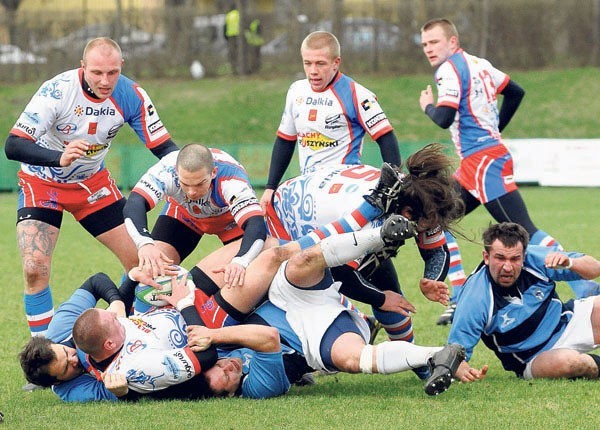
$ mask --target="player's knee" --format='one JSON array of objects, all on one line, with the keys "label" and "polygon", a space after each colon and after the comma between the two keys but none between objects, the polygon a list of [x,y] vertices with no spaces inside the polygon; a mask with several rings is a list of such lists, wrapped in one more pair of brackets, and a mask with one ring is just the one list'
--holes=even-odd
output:
[{"label": "player's knee", "polygon": [[48,285],[50,274],[50,259],[42,258],[43,259],[33,258],[25,258],[23,261],[23,271],[26,293],[33,294],[40,291]]}]

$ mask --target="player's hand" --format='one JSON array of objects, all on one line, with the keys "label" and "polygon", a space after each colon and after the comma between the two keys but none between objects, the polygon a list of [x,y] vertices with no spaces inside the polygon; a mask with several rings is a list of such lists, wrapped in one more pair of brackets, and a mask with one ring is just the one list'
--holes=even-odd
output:
[{"label": "player's hand", "polygon": [[393,291],[385,290],[383,292],[385,296],[385,300],[383,305],[379,309],[385,311],[398,313],[405,316],[410,316],[409,312],[415,313],[416,309],[405,297],[398,293]]},{"label": "player's hand", "polygon": [[168,275],[165,272],[167,265],[172,265],[174,261],[165,254],[160,248],[160,247],[152,243],[149,243],[142,246],[138,251],[138,262],[140,268],[153,278]]},{"label": "player's hand", "polygon": [[552,252],[547,254],[545,260],[545,267],[555,269],[564,269],[570,266],[571,262],[571,258],[565,254],[557,251],[558,252]]},{"label": "player's hand", "polygon": [[267,207],[268,207],[272,199],[273,193],[274,195],[274,190],[272,189],[265,189],[262,196],[260,200],[260,205],[263,211],[264,212],[265,212]]},{"label": "player's hand", "polygon": [[188,275],[187,273],[179,279],[177,276],[172,276],[171,281],[172,292],[171,295],[158,294],[158,298],[165,301],[179,310],[190,305],[194,305],[195,291],[195,286],[193,282],[188,280]]},{"label": "player's hand", "polygon": [[82,139],[78,139],[68,143],[60,158],[60,166],[65,167],[69,166],[75,161],[81,158],[86,156],[86,152],[89,147],[89,143]]},{"label": "player's hand", "polygon": [[434,99],[432,90],[431,85],[427,85],[426,89],[422,91],[420,97],[419,101],[420,105],[422,111],[425,112],[426,106],[430,104],[434,105]]},{"label": "player's hand", "polygon": [[[154,280],[154,278],[141,268],[142,267],[137,266],[130,270],[128,274],[129,278],[142,284],[149,285],[157,289],[157,290],[161,290],[162,286]],[[163,268],[165,276],[177,276],[179,272],[178,266],[174,265],[170,265]]]},{"label": "player's hand", "polygon": [[480,369],[476,369],[471,367],[466,361],[462,361],[457,370],[455,374],[455,378],[461,381],[466,383],[484,379],[490,366],[485,365]]},{"label": "player's hand", "polygon": [[437,281],[425,278],[422,278],[419,283],[419,286],[424,296],[429,300],[434,302],[438,302],[446,306],[449,304],[450,294],[448,286],[442,281]]},{"label": "player's hand", "polygon": [[204,326],[193,325],[187,327],[188,345],[194,352],[198,352],[203,351],[209,348],[212,344],[211,329]]},{"label": "player's hand", "polygon": [[224,277],[225,287],[242,287],[244,282],[246,268],[242,265],[233,261],[228,264],[224,266]]},{"label": "player's hand", "polygon": [[113,312],[119,317],[126,317],[125,305],[123,301],[119,300],[115,300],[108,306],[106,310],[112,312]]},{"label": "player's hand", "polygon": [[116,396],[119,397],[125,396],[129,392],[126,376],[120,373],[110,373],[102,372],[101,375],[102,380],[108,390]]}]

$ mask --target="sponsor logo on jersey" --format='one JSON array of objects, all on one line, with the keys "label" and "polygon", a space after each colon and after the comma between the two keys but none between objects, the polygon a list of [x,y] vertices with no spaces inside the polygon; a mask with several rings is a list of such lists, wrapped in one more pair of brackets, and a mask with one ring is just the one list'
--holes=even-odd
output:
[{"label": "sponsor logo on jersey", "polygon": [[299,133],[300,146],[304,147],[309,148],[316,151],[321,149],[328,148],[336,147],[340,144],[337,140],[331,139],[318,132],[311,132],[300,135]]},{"label": "sponsor logo on jersey", "polygon": [[333,102],[331,99],[323,97],[319,97],[315,98],[309,96],[306,100],[306,104],[308,105],[317,106],[333,106]]},{"label": "sponsor logo on jersey", "polygon": [[308,121],[316,121],[317,117],[317,109],[310,109],[308,115]]},{"label": "sponsor logo on jersey", "polygon": [[36,129],[36,128],[29,125],[18,121],[15,127],[23,131],[27,134],[31,136],[35,135]]},{"label": "sponsor logo on jersey", "polygon": [[140,183],[143,187],[144,191],[152,193],[158,199],[159,199],[163,196],[162,195],[161,191],[156,188],[154,184],[144,179],[140,179]]},{"label": "sponsor logo on jersey", "polygon": [[372,108],[376,101],[375,99],[366,99],[361,102],[361,106],[364,111],[368,111],[371,107]]},{"label": "sponsor logo on jersey", "polygon": [[167,372],[170,373],[171,376],[173,380],[177,380],[180,378],[180,374],[178,366],[172,358],[168,356],[164,356],[164,360],[162,363],[165,367]]},{"label": "sponsor logo on jersey", "polygon": [[95,135],[97,131],[98,122],[92,122],[88,124],[88,134],[91,135]]},{"label": "sponsor logo on jersey", "polygon": [[85,152],[86,156],[90,157],[95,155],[103,150],[108,148],[109,144],[107,143],[105,144],[90,144]]},{"label": "sponsor logo on jersey", "polygon": [[508,312],[501,314],[498,315],[502,318],[501,328],[502,326],[503,328],[509,326],[513,323],[515,322],[515,318],[509,317]]},{"label": "sponsor logo on jersey", "polygon": [[76,116],[81,117],[83,114],[84,110],[82,106],[81,105],[77,105],[74,109],[74,113]]},{"label": "sponsor logo on jersey", "polygon": [[95,108],[88,106],[85,109],[85,114],[87,115],[100,116],[113,116],[116,114],[116,110],[114,108],[110,107]]},{"label": "sponsor logo on jersey", "polygon": [[147,108],[148,115],[151,116],[155,114],[156,112],[154,107],[151,103]]},{"label": "sponsor logo on jersey", "polygon": [[336,130],[342,127],[342,122],[343,114],[339,113],[338,114],[334,114],[329,116],[325,118],[325,129],[330,130]]},{"label": "sponsor logo on jersey", "polygon": [[504,184],[510,184],[514,183],[514,176],[512,175],[506,175],[508,176],[504,176],[503,179]]},{"label": "sponsor logo on jersey", "polygon": [[24,112],[24,115],[32,122],[36,124],[39,124],[40,120],[39,119],[39,115],[38,113]]},{"label": "sponsor logo on jersey", "polygon": [[137,339],[132,342],[131,341],[127,343],[126,347],[126,351],[131,354],[142,350],[146,348],[146,344],[141,340]]},{"label": "sponsor logo on jersey", "polygon": [[108,133],[107,134],[107,139],[113,139],[116,135],[119,130],[122,126],[122,124],[118,124],[120,125],[115,125],[109,129]]},{"label": "sponsor logo on jersey", "polygon": [[174,355],[183,365],[183,370],[186,372],[188,379],[193,377],[194,373],[193,368],[189,362],[188,357],[181,352],[182,351],[177,351]]},{"label": "sponsor logo on jersey", "polygon": [[151,332],[156,329],[148,322],[139,318],[130,318],[130,320],[134,325],[135,327],[145,333],[151,333]]},{"label": "sponsor logo on jersey", "polygon": [[374,126],[383,121],[387,119],[386,115],[382,112],[373,117],[366,121],[366,126],[370,128],[374,127]]},{"label": "sponsor logo on jersey", "polygon": [[55,127],[57,131],[63,134],[68,135],[72,134],[76,132],[78,128],[76,124],[74,123],[63,123],[61,124],[60,124]]},{"label": "sponsor logo on jersey", "polygon": [[151,133],[149,134],[153,134],[160,130],[164,128],[164,126],[161,120],[159,120],[153,123],[148,126],[148,131]]},{"label": "sponsor logo on jersey", "polygon": [[235,215],[244,209],[250,206],[255,205],[259,205],[259,200],[255,197],[250,197],[245,199],[238,201],[233,204],[230,203],[231,207],[230,208],[231,215],[235,217]]}]

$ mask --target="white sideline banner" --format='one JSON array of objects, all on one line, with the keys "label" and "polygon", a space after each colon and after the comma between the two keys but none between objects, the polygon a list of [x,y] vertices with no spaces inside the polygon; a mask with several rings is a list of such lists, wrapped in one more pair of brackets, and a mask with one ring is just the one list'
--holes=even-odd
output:
[{"label": "white sideline banner", "polygon": [[585,186],[596,187],[600,186],[600,139],[543,139],[510,139],[504,141],[513,156],[515,179],[517,183],[537,183],[541,186]]}]

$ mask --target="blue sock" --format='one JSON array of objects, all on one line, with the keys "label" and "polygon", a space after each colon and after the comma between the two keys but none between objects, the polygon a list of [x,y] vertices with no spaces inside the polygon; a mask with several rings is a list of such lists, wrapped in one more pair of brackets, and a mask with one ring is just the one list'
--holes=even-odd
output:
[{"label": "blue sock", "polygon": [[47,286],[46,288],[35,294],[24,294],[23,298],[26,317],[32,337],[38,335],[45,336],[46,332],[54,314],[53,301],[50,286]]},{"label": "blue sock", "polygon": [[450,282],[452,289],[452,295],[450,299],[451,302],[456,302],[458,299],[462,290],[463,285],[466,279],[466,277],[458,244],[456,240],[452,234],[446,231],[444,232],[447,244],[450,254],[450,264],[447,277]]}]

